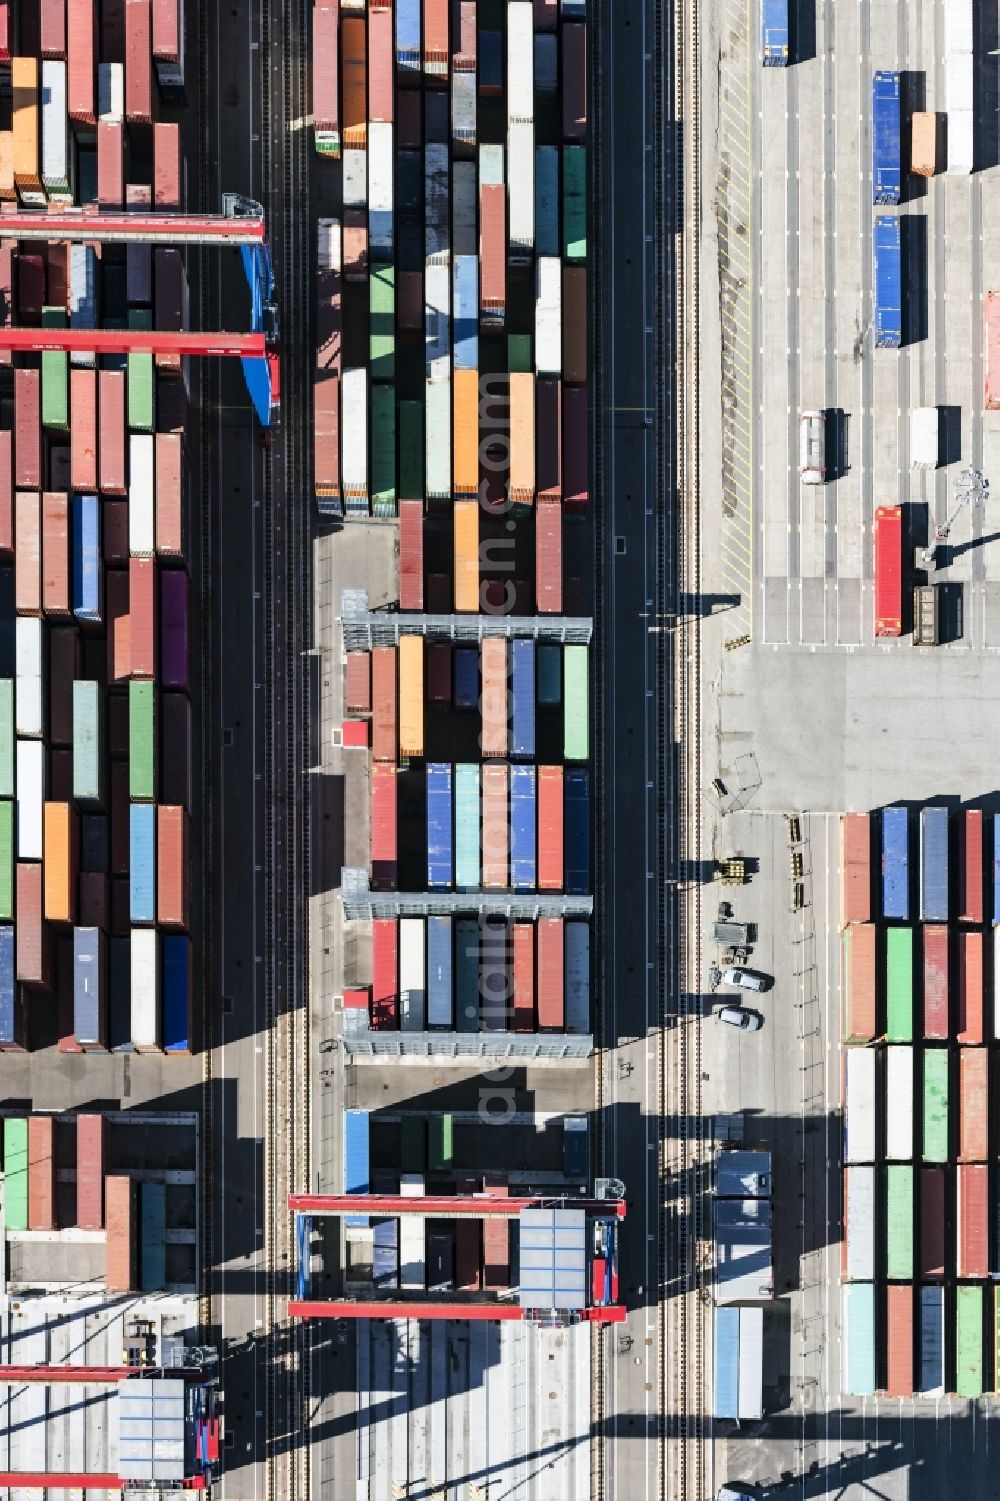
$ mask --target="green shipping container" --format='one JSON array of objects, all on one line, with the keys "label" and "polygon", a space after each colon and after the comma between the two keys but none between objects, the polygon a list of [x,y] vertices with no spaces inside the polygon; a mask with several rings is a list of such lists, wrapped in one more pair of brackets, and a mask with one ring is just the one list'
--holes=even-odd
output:
[{"label": "green shipping container", "polygon": [[891,1281],[911,1281],[913,1276],[914,1199],[914,1173],[911,1165],[891,1165],[886,1170],[886,1219],[887,1235],[886,1276]]},{"label": "green shipping container", "polygon": [[395,387],[386,385],[374,385],[370,387],[371,405],[371,492],[372,514],[376,516],[395,516],[397,508],[396,468]]},{"label": "green shipping container", "polygon": [[922,1155],[925,1162],[944,1163],[948,1162],[949,1064],[947,1047],[937,1048],[925,1048],[923,1054],[923,1146]]},{"label": "green shipping container", "polygon": [[426,1133],[426,1122],[422,1119],[403,1117],[400,1128],[401,1152],[401,1171],[408,1174],[425,1172],[427,1164]]},{"label": "green shipping container", "polygon": [[28,1226],[28,1124],[26,1118],[5,1118],[3,1125],[4,1204],[5,1229],[10,1230],[26,1230]]},{"label": "green shipping container", "polygon": [[392,381],[394,377],[395,327],[395,269],[392,265],[376,267],[370,275],[370,376],[372,381]]},{"label": "green shipping container", "polygon": [[451,1166],[453,1161],[453,1116],[449,1113],[431,1116],[429,1123],[429,1166],[432,1171],[441,1171]]},{"label": "green shipping container", "polygon": [[[131,431],[142,432],[152,432],[154,424],[154,357],[152,353],[138,352],[127,355],[127,388],[128,426]],[[130,309],[128,317],[129,329],[147,331],[152,328],[152,315],[149,309]]]},{"label": "green shipping container", "polygon": [[956,1377],[955,1392],[960,1396],[973,1399],[983,1394],[983,1287],[960,1285],[955,1288],[956,1308]]},{"label": "green shipping container", "polygon": [[507,340],[508,348],[508,367],[510,373],[533,373],[532,339],[530,335],[509,335]]},{"label": "green shipping container", "polygon": [[875,1308],[874,1287],[872,1283],[842,1283],[843,1386],[846,1393],[857,1396],[872,1395],[875,1390]]},{"label": "green shipping container", "polygon": [[[69,417],[68,402],[68,374],[69,358],[67,353],[54,350],[42,351],[41,360],[41,403],[42,423],[45,428],[65,430],[68,426]],[[64,309],[56,307],[42,307],[42,327],[58,329],[66,327],[66,314]]]},{"label": "green shipping container", "polygon": [[457,763],[455,769],[455,883],[458,890],[474,890],[480,886],[480,769],[477,764]]},{"label": "green shipping container", "polygon": [[0,920],[7,922],[14,920],[14,803],[9,800],[0,801]]},{"label": "green shipping container", "polygon": [[422,403],[414,401],[400,401],[398,408],[399,444],[399,486],[401,499],[424,500],[424,455],[423,410]]},{"label": "green shipping container", "polygon": [[588,681],[588,648],[583,645],[569,645],[564,648],[564,759],[568,761],[586,761],[589,757],[589,704]]},{"label": "green shipping container", "polygon": [[563,147],[563,258],[569,260],[584,260],[587,252],[586,146],[568,145]]},{"label": "green shipping container", "polygon": [[887,1010],[886,1037],[889,1042],[913,1042],[913,934],[911,928],[889,928],[886,932],[886,1004]]},{"label": "green shipping container", "polygon": [[0,679],[0,797],[15,797],[15,776],[14,683],[12,679]]},{"label": "green shipping container", "polygon": [[166,1277],[165,1230],[165,1184],[158,1182],[143,1182],[140,1186],[140,1274],[142,1291],[159,1293],[165,1289]]},{"label": "green shipping container", "polygon": [[155,741],[155,720],[154,687],[153,683],[133,680],[129,684],[129,795],[132,800],[152,800],[155,795],[154,751]]},{"label": "green shipping container", "polygon": [[102,721],[99,683],[92,680],[76,680],[73,684],[73,742],[72,747],[73,797],[82,801],[98,801],[101,796],[101,774],[102,760],[101,727]]}]

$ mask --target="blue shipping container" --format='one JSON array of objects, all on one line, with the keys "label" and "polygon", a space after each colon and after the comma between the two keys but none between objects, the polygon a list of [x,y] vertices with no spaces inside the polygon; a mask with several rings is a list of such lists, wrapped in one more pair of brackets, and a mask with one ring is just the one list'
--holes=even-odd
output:
[{"label": "blue shipping container", "polygon": [[454,882],[452,766],[444,763],[428,763],[426,770],[427,872],[428,890],[451,888]]},{"label": "blue shipping container", "polygon": [[[368,1194],[370,1182],[370,1139],[368,1111],[348,1109],[344,1111],[344,1194]],[[367,1227],[368,1216],[345,1216],[345,1225]]]},{"label": "blue shipping container", "polygon": [[148,1292],[161,1292],[165,1290],[166,1276],[166,1245],[165,1184],[161,1182],[142,1182],[140,1186],[140,1280],[142,1290]]},{"label": "blue shipping container", "polygon": [[402,71],[421,71],[421,0],[396,0],[395,11],[395,49],[398,68]]},{"label": "blue shipping container", "polygon": [[533,760],[535,755],[535,644],[532,640],[514,639],[511,650],[511,682],[512,704],[511,735],[511,753],[514,758]]},{"label": "blue shipping container", "polygon": [[715,1373],[714,1418],[724,1420],[737,1420],[739,1416],[738,1394],[739,1390],[739,1308],[722,1306],[715,1309],[715,1341],[714,1364]]},{"label": "blue shipping container", "polygon": [[458,648],[454,654],[453,702],[456,708],[475,710],[479,700],[479,670],[478,651],[473,648]]},{"label": "blue shipping container", "polygon": [[899,348],[902,340],[902,287],[900,221],[898,217],[878,215],[875,220],[873,239],[874,265],[874,316],[875,342],[877,347]]},{"label": "blue shipping container", "polygon": [[193,1050],[191,1036],[192,952],[190,939],[181,935],[164,935],[161,946],[162,1039],[165,1052],[189,1053]]},{"label": "blue shipping container", "polygon": [[945,1383],[944,1358],[944,1289],[940,1286],[921,1286],[920,1291],[919,1320],[919,1366],[918,1391],[925,1395],[943,1392]]},{"label": "blue shipping container", "polygon": [[74,615],[79,619],[97,621],[101,620],[101,558],[100,503],[96,495],[78,495],[73,497],[72,506],[73,537],[72,606]]},{"label": "blue shipping container", "polygon": [[455,1030],[459,1032],[479,1032],[480,995],[479,968],[479,925],[474,919],[457,919],[455,925]]},{"label": "blue shipping container", "polygon": [[948,889],[948,846],[949,818],[947,808],[929,807],[921,810],[919,823],[920,835],[920,918],[925,921],[947,922],[949,914]]},{"label": "blue shipping container", "polygon": [[889,807],[882,810],[882,911],[885,918],[890,919],[909,920],[908,822],[908,814],[905,808]]},{"label": "blue shipping container", "polygon": [[559,165],[560,152],[557,146],[538,146],[535,153],[535,224],[536,254],[546,256],[557,256],[561,255],[560,232]]},{"label": "blue shipping container", "polygon": [[428,916],[426,925],[427,947],[428,1027],[450,1029],[452,1025],[453,1007],[452,918],[445,916]]},{"label": "blue shipping container", "polygon": [[762,0],[761,29],[762,60],[764,66],[787,66],[790,60],[788,0]]},{"label": "blue shipping container", "polygon": [[500,95],[503,85],[503,38],[500,32],[488,30],[480,30],[478,37],[478,75],[480,92],[485,95]]},{"label": "blue shipping container", "polygon": [[397,1289],[399,1284],[399,1273],[398,1250],[397,1245],[386,1245],[375,1243],[373,1247],[373,1266],[372,1270],[373,1284],[376,1288],[387,1290]]},{"label": "blue shipping container", "polygon": [[130,807],[130,844],[129,867],[130,899],[130,920],[132,924],[147,924],[156,922],[156,805],[132,803]]},{"label": "blue shipping container", "polygon": [[105,1034],[104,1022],[105,964],[103,934],[98,927],[75,927],[73,933],[73,956],[74,1036],[81,1045],[103,1046]]},{"label": "blue shipping container", "polygon": [[454,369],[478,370],[478,335],[479,311],[478,255],[455,255],[453,264]]},{"label": "blue shipping container", "polygon": [[590,959],[589,926],[586,921],[567,921],[564,926],[564,1012],[566,1032],[581,1035],[587,1034],[590,1030]]},{"label": "blue shipping container", "polygon": [[21,1042],[15,978],[15,931],[13,925],[0,926],[0,1046],[19,1046]]},{"label": "blue shipping container", "polygon": [[564,881],[567,894],[587,894],[590,889],[590,826],[589,803],[589,773],[581,768],[564,770]]},{"label": "blue shipping container", "polygon": [[510,858],[511,885],[514,890],[533,890],[537,884],[536,861],[536,767],[516,766],[511,767],[510,798],[510,835],[511,839]]},{"label": "blue shipping container", "polygon": [[[398,1221],[395,1217],[385,1219],[376,1219],[372,1221],[373,1241],[374,1246],[393,1247],[398,1246]],[[390,1191],[398,1192],[398,1184],[396,1189]]]},{"label": "blue shipping container", "polygon": [[874,74],[872,88],[872,201],[878,205],[896,205],[900,202],[901,179],[901,153],[900,78],[898,72],[879,71]]}]

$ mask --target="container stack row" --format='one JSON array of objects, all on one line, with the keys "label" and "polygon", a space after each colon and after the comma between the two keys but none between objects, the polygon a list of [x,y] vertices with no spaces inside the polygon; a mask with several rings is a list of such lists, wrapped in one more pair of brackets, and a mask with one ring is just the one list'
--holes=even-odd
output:
[{"label": "container stack row", "polygon": [[952,1391],[968,1396],[995,1388],[996,1313],[993,1290],[1000,1250],[994,1231],[1000,1212],[1000,1142],[990,1104],[1000,1091],[995,943],[998,932],[997,824],[975,809],[887,807],[878,814],[846,814],[842,822],[843,1018],[843,1311],[846,1345],[845,1390],[860,1396],[880,1389],[896,1397]]}]

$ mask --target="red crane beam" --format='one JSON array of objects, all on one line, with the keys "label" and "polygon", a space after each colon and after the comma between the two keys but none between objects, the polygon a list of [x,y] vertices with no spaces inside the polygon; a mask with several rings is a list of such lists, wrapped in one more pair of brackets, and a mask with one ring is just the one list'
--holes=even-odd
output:
[{"label": "red crane beam", "polygon": [[204,1381],[205,1371],[194,1368],[171,1368],[124,1366],[114,1367],[95,1367],[64,1365],[0,1365],[0,1383],[91,1384],[113,1383],[124,1379],[157,1377],[164,1375],[178,1379]]},{"label": "red crane beam", "polygon": [[[523,1321],[527,1311],[513,1304],[399,1302],[355,1302],[331,1300],[289,1300],[287,1307],[288,1317],[313,1318],[377,1319],[397,1318],[434,1320]],[[616,1305],[578,1310],[584,1320],[599,1323],[620,1323],[626,1320],[626,1308]]]},{"label": "red crane beam", "polygon": [[[44,1489],[56,1491],[73,1490],[124,1490],[127,1482],[116,1474],[100,1473],[28,1472],[0,1472],[0,1489],[12,1488],[25,1489]],[[207,1489],[207,1477],[196,1475],[187,1478],[181,1482],[183,1490],[202,1491]]]},{"label": "red crane beam", "polygon": [[266,227],[263,218],[230,218],[217,216],[92,212],[81,210],[63,210],[50,213],[16,213],[0,217],[0,237],[36,241],[184,243],[232,245],[259,245],[266,241]]},{"label": "red crane beam", "polygon": [[288,1203],[290,1210],[314,1214],[373,1214],[380,1215],[418,1214],[452,1218],[466,1216],[481,1218],[500,1216],[509,1218],[519,1215],[523,1209],[561,1207],[581,1209],[586,1213],[624,1218],[626,1213],[625,1200],[605,1201],[534,1196],[518,1198],[510,1197],[429,1195],[417,1197],[364,1194],[337,1195],[289,1194]]},{"label": "red crane beam", "polygon": [[48,350],[102,354],[126,354],[134,352],[204,356],[246,356],[263,358],[267,352],[266,338],[262,333],[163,332],[138,330],[0,328],[0,350],[19,352],[40,352]]}]

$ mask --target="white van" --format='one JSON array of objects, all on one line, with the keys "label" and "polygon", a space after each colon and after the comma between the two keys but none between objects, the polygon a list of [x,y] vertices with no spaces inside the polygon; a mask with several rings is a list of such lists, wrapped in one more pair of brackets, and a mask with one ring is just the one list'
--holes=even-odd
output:
[{"label": "white van", "polygon": [[802,413],[800,420],[800,474],[802,482],[806,484],[822,484],[826,478],[826,448],[825,417],[823,412],[816,410],[807,410]]}]

